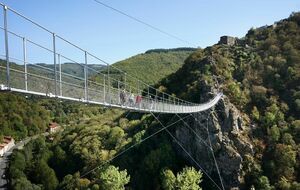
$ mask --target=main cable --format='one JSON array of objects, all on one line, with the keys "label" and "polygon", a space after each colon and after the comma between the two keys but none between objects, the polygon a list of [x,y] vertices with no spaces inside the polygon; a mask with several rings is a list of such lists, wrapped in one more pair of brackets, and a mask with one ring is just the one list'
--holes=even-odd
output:
[{"label": "main cable", "polygon": [[[220,181],[221,185],[223,190],[225,189],[223,183],[219,168],[218,164],[216,160],[212,146],[211,140],[209,135],[208,122],[208,117],[206,120],[207,124],[206,128],[208,137],[209,145],[210,145],[209,149],[211,150],[213,158],[217,171]],[[200,124],[200,121],[190,113],[191,117],[192,115],[194,119]],[[194,134],[198,137],[202,139],[194,130],[192,130]],[[207,146],[206,142],[205,145]],[[199,112],[198,114],[200,114]]]},{"label": "main cable", "polygon": [[97,3],[118,13],[131,19],[152,29],[157,31],[161,33],[179,41],[190,45],[194,47],[198,47],[196,45],[192,43],[177,36],[163,30],[144,21],[140,19],[126,13],[125,12],[115,8],[98,0],[93,0]]},{"label": "main cable", "polygon": [[[210,150],[211,148],[209,146],[202,137],[199,136],[194,129],[189,126],[184,120],[183,121],[181,115],[180,117],[179,114],[176,113],[176,116],[181,120],[182,120],[185,125],[196,135],[196,138],[197,136],[199,140],[200,139],[204,145],[208,147]],[[191,113],[190,115],[193,117],[194,117]]]},{"label": "main cable", "polygon": [[[212,146],[212,145],[209,132],[208,125],[208,116],[207,119],[207,124],[206,128],[207,130],[208,138],[212,153],[215,164],[217,171],[217,172],[219,176],[220,182],[223,190],[225,190],[223,183],[223,182],[220,172],[219,167],[216,160]],[[210,117],[210,114],[209,115]]]}]

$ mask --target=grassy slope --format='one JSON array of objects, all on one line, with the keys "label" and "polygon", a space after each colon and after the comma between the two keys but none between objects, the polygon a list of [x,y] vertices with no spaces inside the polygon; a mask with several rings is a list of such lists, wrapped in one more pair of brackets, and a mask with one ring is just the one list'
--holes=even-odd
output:
[{"label": "grassy slope", "polygon": [[131,75],[143,80],[145,82],[150,84],[154,84],[158,82],[158,81],[179,69],[183,65],[184,61],[195,49],[182,49],[184,50],[170,49],[172,50],[164,51],[154,50],[146,52],[147,53],[137,55],[122,61],[116,63],[113,65],[125,71]]}]

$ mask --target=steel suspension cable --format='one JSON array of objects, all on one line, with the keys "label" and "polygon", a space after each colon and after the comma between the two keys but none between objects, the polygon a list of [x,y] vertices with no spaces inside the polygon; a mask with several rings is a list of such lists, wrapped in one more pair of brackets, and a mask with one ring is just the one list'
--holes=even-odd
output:
[{"label": "steel suspension cable", "polygon": [[148,27],[161,33],[179,41],[190,45],[194,47],[198,47],[196,45],[177,36],[163,30],[144,21],[140,19],[126,13],[125,12],[115,8],[98,0],[92,0],[99,4],[116,12],[133,20]]},{"label": "steel suspension cable", "polygon": [[[184,121],[183,122],[196,136],[197,137],[198,137],[207,148],[207,153],[209,157],[210,155],[210,151],[213,151],[211,147],[207,144],[203,138],[199,135],[198,134],[191,126]],[[190,114],[196,121],[196,118],[190,113]],[[175,114],[180,118],[182,117],[178,114]]]},{"label": "steel suspension cable", "polygon": [[[185,125],[200,139],[204,145],[208,147],[210,150],[211,148],[209,146],[202,137],[199,136],[197,132],[196,134],[196,131],[192,128],[183,120],[182,119],[182,117],[178,114],[176,113],[175,115],[180,119],[182,120]],[[191,113],[190,115],[193,117],[194,117]]]},{"label": "steel suspension cable", "polygon": [[[220,172],[218,164],[216,160],[212,146],[212,145],[209,132],[208,123],[208,116],[207,118],[207,123],[206,127],[208,136],[208,140],[210,145],[213,157],[213,161],[214,160],[217,171],[221,185],[223,190],[225,190],[222,178]],[[211,115],[210,113],[209,116]]]},{"label": "steel suspension cable", "polygon": [[[208,122],[208,118],[206,119],[207,123],[206,130],[207,130],[209,145],[210,146],[209,149],[211,150],[213,158],[217,171],[221,185],[223,190],[225,189],[223,183],[219,168],[219,167],[216,160],[212,146],[211,140],[209,135]],[[190,113],[191,117],[192,115],[194,119],[200,124],[200,121]],[[198,136],[196,132],[194,131],[193,131],[196,136]],[[198,114],[200,114],[199,112]]]}]

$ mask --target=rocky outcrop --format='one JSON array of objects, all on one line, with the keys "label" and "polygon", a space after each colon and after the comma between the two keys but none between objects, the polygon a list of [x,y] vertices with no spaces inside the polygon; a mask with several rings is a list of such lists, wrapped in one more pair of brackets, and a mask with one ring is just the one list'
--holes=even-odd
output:
[{"label": "rocky outcrop", "polygon": [[[242,189],[243,179],[243,175],[242,168],[244,156],[247,154],[253,154],[252,144],[248,136],[248,119],[243,116],[234,105],[230,103],[225,96],[214,109],[204,112],[193,114],[194,118],[187,120],[185,124],[176,128],[175,133],[176,137],[193,157],[201,166],[204,170],[212,176],[214,176],[216,183],[220,184],[220,182],[216,176],[218,176],[212,153],[213,151],[220,170],[224,185],[226,189]],[[185,153],[185,152],[178,148],[178,153],[180,154],[197,167]],[[209,138],[211,140],[212,150],[210,147]]]}]

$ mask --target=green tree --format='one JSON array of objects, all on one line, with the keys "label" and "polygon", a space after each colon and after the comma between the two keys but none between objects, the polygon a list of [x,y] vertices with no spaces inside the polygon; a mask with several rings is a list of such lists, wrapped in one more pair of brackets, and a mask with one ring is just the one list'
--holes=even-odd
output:
[{"label": "green tree", "polygon": [[291,185],[291,186],[290,190],[300,190],[300,183],[296,182],[293,182]]},{"label": "green tree", "polygon": [[17,179],[23,177],[27,178],[26,177],[26,174],[25,176],[24,171],[26,167],[26,161],[24,156],[20,151],[16,151],[12,154],[11,159],[9,170],[10,177],[13,179]]},{"label": "green tree", "polygon": [[199,190],[203,189],[199,186],[202,181],[202,174],[200,171],[196,171],[193,167],[185,167],[181,172],[177,173],[176,178],[174,175],[172,171],[168,169],[163,170],[162,173],[162,185],[164,189],[168,190],[172,190],[176,189],[181,190]]},{"label": "green tree", "polygon": [[252,117],[257,121],[259,121],[260,117],[259,111],[258,110],[256,106],[254,106],[252,110]]},{"label": "green tree", "polygon": [[99,190],[100,188],[98,184],[93,184],[91,188],[91,190]]},{"label": "green tree", "polygon": [[62,181],[59,185],[59,189],[66,190],[71,190],[76,189],[76,184],[74,180],[73,181],[73,176],[70,174],[69,174],[65,176]]},{"label": "green tree", "polygon": [[291,185],[289,181],[284,177],[281,177],[277,185],[279,189],[280,188],[282,190],[290,190]]},{"label": "green tree", "polygon": [[102,171],[101,171],[99,175],[100,185],[101,189],[110,190],[124,190],[125,188],[124,186],[129,183],[130,179],[130,176],[127,175],[127,170],[119,171],[119,168],[111,165],[107,167]]},{"label": "green tree", "polygon": [[122,128],[118,127],[113,127],[110,132],[109,135],[108,140],[107,138],[108,144],[109,146],[107,147],[114,148],[117,146],[120,146],[121,141],[122,142],[124,135],[125,137],[124,130]]},{"label": "green tree", "polygon": [[277,105],[276,102],[276,100],[272,100],[275,102],[270,105],[272,106],[267,107],[264,118],[264,124],[268,127],[272,126],[282,121],[284,121],[284,115],[283,113]]},{"label": "green tree", "polygon": [[266,112],[264,117],[264,121],[267,126],[271,126],[275,124],[276,115],[274,113],[270,112]]},{"label": "green tree", "polygon": [[14,184],[14,189],[17,190],[41,190],[41,187],[37,186],[38,185],[32,184],[29,180],[28,181],[26,177],[22,177],[18,179],[14,182],[13,186]]},{"label": "green tree", "polygon": [[231,98],[233,102],[242,107],[247,103],[248,99],[247,95],[245,93],[241,88],[240,86],[241,84],[236,82],[230,81],[232,82],[229,82],[226,89],[225,89],[227,93],[228,93]]},{"label": "green tree", "polygon": [[258,181],[257,188],[257,189],[262,190],[273,190],[274,188],[274,187],[270,185],[269,179],[265,176],[261,176]]},{"label": "green tree", "polygon": [[296,144],[294,140],[293,141],[293,136],[289,133],[284,133],[282,139],[282,143],[288,145],[290,145],[294,147]]},{"label": "green tree", "polygon": [[66,190],[87,190],[90,184],[90,181],[86,178],[80,178],[80,174],[81,173],[77,172],[73,175],[71,175],[69,174],[64,177],[62,182],[59,185],[59,189]]},{"label": "green tree", "polygon": [[269,137],[271,141],[276,142],[279,140],[280,136],[280,132],[279,128],[275,125],[271,127],[269,131]]},{"label": "green tree", "polygon": [[55,190],[58,185],[58,181],[55,174],[54,170],[50,168],[44,160],[40,160],[37,165],[35,170],[36,176],[35,175],[36,181],[37,181],[41,183],[46,190]]},{"label": "green tree", "polygon": [[154,175],[160,171],[161,169],[161,168],[170,166],[170,165],[174,164],[174,160],[175,154],[173,151],[172,147],[170,144],[164,143],[166,144],[163,144],[157,149],[150,151],[145,158],[142,164],[145,169],[145,171],[152,175]]},{"label": "green tree", "polygon": [[296,163],[296,152],[292,147],[291,145],[277,144],[275,149],[274,158],[275,158],[276,174],[279,177],[284,177],[289,180],[291,180],[293,179],[294,171],[294,167]]},{"label": "green tree", "polygon": [[12,164],[15,168],[21,170],[19,171],[24,171],[26,166],[26,161],[24,156],[20,151],[16,151],[12,156],[12,160],[11,162]]},{"label": "green tree", "polygon": [[173,172],[169,169],[166,169],[162,171],[161,175],[162,181],[162,185],[163,189],[168,190],[173,190],[175,187],[176,178]]},{"label": "green tree", "polygon": [[200,190],[203,189],[199,186],[202,181],[202,174],[199,170],[198,173],[194,168],[190,167],[185,167],[182,172],[178,173],[176,177],[176,185],[177,189],[184,190]]}]

